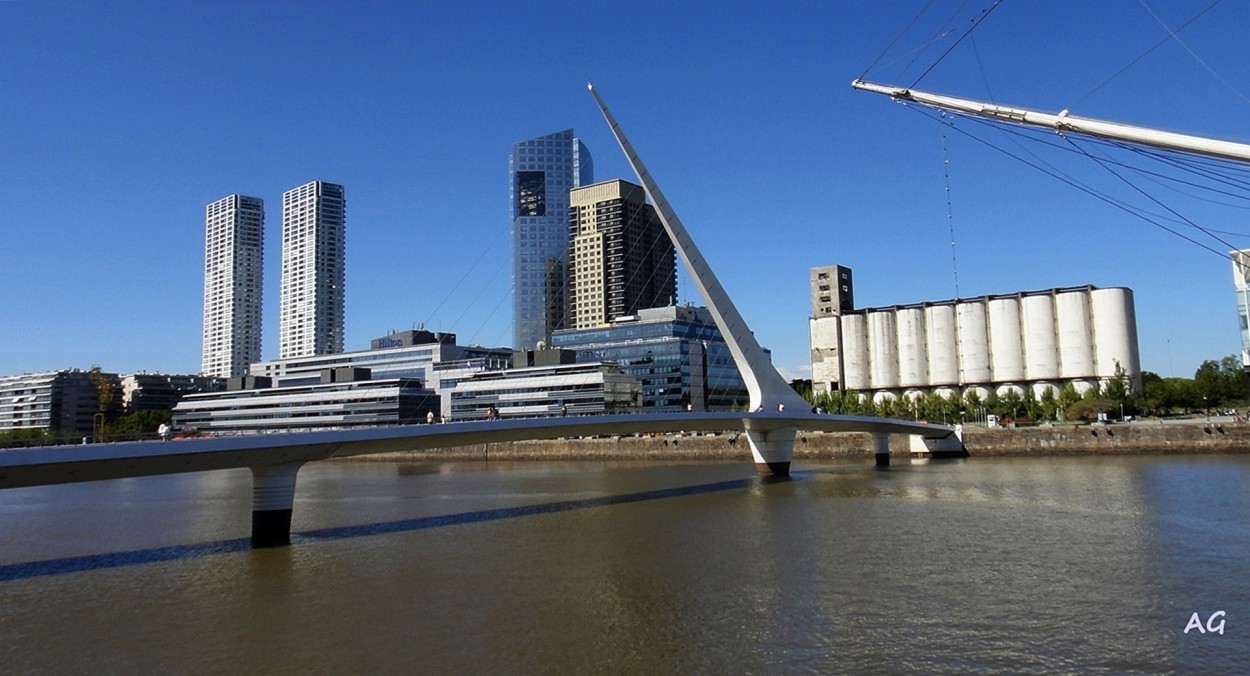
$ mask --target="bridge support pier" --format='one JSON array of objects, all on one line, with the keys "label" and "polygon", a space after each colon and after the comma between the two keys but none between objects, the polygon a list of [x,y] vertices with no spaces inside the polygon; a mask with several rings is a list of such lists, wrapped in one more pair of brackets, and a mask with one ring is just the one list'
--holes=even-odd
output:
[{"label": "bridge support pier", "polygon": [[938,459],[961,458],[970,457],[962,441],[962,425],[956,425],[954,432],[945,437],[935,438],[927,438],[917,435],[911,436],[911,454]]},{"label": "bridge support pier", "polygon": [[254,549],[290,546],[290,530],[297,473],[303,463],[298,461],[271,466],[250,467],[253,474],[253,503],[251,545]]},{"label": "bridge support pier", "polygon": [[873,433],[872,436],[875,454],[875,463],[877,467],[888,467],[890,462],[889,435],[885,433]]},{"label": "bridge support pier", "polygon": [[792,427],[768,430],[746,430],[758,474],[764,475],[789,476],[797,428]]}]

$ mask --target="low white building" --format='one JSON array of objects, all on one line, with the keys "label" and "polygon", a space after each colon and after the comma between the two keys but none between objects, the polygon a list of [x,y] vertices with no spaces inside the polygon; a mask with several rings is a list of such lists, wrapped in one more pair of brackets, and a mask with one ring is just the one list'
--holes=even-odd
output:
[{"label": "low white building", "polygon": [[324,370],[320,383],[269,387],[267,378],[232,379],[232,385],[243,383],[249,387],[222,392],[186,395],[173,409],[173,424],[178,429],[193,429],[202,433],[247,433],[305,431],[315,429],[340,429],[354,427],[425,423],[430,412],[437,416],[440,409],[438,395],[415,379],[399,378],[370,380],[367,369],[340,368]]},{"label": "low white building", "polygon": [[616,364],[585,364],[566,363],[477,373],[458,383],[451,393],[451,420],[483,419],[495,414],[499,417],[536,417],[540,416],[626,413],[641,411],[641,385],[637,379],[623,373]]}]

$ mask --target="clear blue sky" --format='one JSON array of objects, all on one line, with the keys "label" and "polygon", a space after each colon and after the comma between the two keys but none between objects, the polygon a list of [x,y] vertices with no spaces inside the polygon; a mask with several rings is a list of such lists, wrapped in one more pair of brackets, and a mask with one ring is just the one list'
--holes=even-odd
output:
[{"label": "clear blue sky", "polygon": [[[260,196],[267,204],[264,358],[276,357],[281,192],[315,178],[346,184],[348,203],[347,349],[364,349],[371,338],[416,325],[458,333],[462,341],[504,346],[511,340],[507,156],[515,141],[572,127],[593,151],[598,179],[633,178],[584,85],[593,79],[778,366],[791,377],[807,371],[808,267],[839,262],[856,270],[856,303],[871,307],[955,296],[940,125],[882,97],[849,88],[926,2],[697,3],[693,2],[61,2],[0,0],[0,223],[4,292],[0,315],[0,374],[91,366],[117,371],[196,372],[200,361],[204,205],[233,191]],[[1229,263],[1118,211],[954,132],[946,133],[960,296],[1088,284],[1134,288],[1143,368],[1169,375],[1191,375],[1200,362],[1240,350]],[[920,83],[937,91],[1250,141],[1247,125],[1250,62],[1245,56],[1250,4],[1227,0],[1180,34],[1231,90],[1179,44],[1168,43],[1091,95],[1094,88],[1166,35],[1140,0],[1009,0]],[[963,2],[939,0],[869,74],[869,79],[908,85],[951,44],[954,35],[909,58]],[[1219,230],[1248,233],[1244,210],[1200,207],[1188,214]],[[1148,0],[1163,21],[1178,26],[1210,3]],[[1103,188],[1115,181],[1087,162],[1057,153],[1055,161]],[[1236,235],[1229,242],[1250,247],[1250,236]]]}]

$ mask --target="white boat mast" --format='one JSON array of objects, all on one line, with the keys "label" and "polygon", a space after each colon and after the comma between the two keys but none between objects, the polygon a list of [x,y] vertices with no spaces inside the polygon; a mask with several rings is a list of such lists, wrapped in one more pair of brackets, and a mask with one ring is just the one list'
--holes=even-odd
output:
[{"label": "white boat mast", "polygon": [[1061,134],[1072,133],[1224,159],[1250,163],[1250,144],[1211,139],[1149,128],[1070,115],[1067,110],[1054,114],[923,92],[905,88],[886,86],[856,80],[851,83],[855,88],[887,95],[899,102],[911,102],[942,110],[998,121],[1052,129]]}]

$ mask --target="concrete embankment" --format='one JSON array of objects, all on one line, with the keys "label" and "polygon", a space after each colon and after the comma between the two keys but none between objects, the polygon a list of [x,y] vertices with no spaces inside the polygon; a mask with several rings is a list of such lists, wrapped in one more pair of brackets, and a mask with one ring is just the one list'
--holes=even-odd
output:
[{"label": "concrete embankment", "polygon": [[[964,442],[971,456],[1092,455],[1181,453],[1188,454],[1237,453],[1250,451],[1250,424],[1223,423],[1206,425],[1202,423],[1160,424],[1157,420],[1124,424],[985,429],[971,426],[964,428]],[[703,435],[671,435],[608,437],[494,443],[424,451],[358,456],[360,460],[626,460],[739,459],[750,456],[745,436],[722,433]],[[800,434],[795,445],[795,460],[861,456],[870,458],[874,452],[869,434]],[[911,443],[906,435],[891,435],[892,455],[907,456]]]}]

